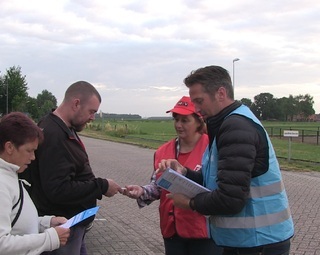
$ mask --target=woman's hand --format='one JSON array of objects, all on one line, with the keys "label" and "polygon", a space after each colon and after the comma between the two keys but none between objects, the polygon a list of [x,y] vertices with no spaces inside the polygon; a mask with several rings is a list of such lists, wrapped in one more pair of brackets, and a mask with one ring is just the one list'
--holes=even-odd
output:
[{"label": "woman's hand", "polygon": [[138,199],[142,194],[143,196],[144,190],[141,186],[135,185],[128,185],[122,190],[122,194],[128,196],[128,197],[134,199]]},{"label": "woman's hand", "polygon": [[68,228],[59,227],[60,225],[65,223],[68,220],[64,217],[52,217],[50,222],[50,226],[55,228],[56,231],[58,235],[60,243],[60,246],[65,245],[70,235],[70,229]]},{"label": "woman's hand", "polygon": [[60,246],[62,246],[66,244],[68,239],[70,235],[70,229],[68,228],[59,227],[55,227],[55,229],[58,235],[60,243]]},{"label": "woman's hand", "polygon": [[50,225],[51,227],[55,227],[65,223],[67,220],[65,217],[52,217],[50,223]]},{"label": "woman's hand", "polygon": [[167,168],[170,168],[185,176],[187,173],[187,169],[183,166],[175,159],[164,159],[162,160],[161,160],[158,166],[159,167],[156,172],[156,173],[160,173],[164,172]]}]

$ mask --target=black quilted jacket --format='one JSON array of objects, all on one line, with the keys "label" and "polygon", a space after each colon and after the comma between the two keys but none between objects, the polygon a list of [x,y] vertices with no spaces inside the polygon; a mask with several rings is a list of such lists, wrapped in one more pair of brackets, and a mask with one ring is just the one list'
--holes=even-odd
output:
[{"label": "black quilted jacket", "polygon": [[[226,118],[228,114],[241,105],[239,102],[235,102],[223,110],[217,115],[207,119],[207,125],[210,142],[210,147],[215,136],[217,140],[218,158],[218,166],[217,179],[218,189],[210,193],[204,193],[197,195],[194,199],[194,208],[200,213],[206,215],[228,215],[235,214],[241,211],[245,204],[249,194],[251,179],[264,173],[268,170],[269,150],[266,134],[263,128],[244,116],[236,115],[231,115]],[[202,177],[201,172],[187,171],[187,177],[196,181],[202,184]]]}]

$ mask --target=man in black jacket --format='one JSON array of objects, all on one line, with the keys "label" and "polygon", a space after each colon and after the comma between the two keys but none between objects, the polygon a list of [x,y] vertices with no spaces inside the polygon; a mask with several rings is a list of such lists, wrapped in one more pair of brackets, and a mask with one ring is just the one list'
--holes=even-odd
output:
[{"label": "man in black jacket", "polygon": [[[117,193],[121,189],[119,185],[110,179],[98,178],[93,174],[85,148],[77,133],[81,131],[89,121],[94,120],[94,116],[100,106],[101,98],[97,90],[90,83],[83,81],[78,81],[73,84],[66,90],[64,99],[61,105],[55,110],[44,117],[38,124],[43,130],[44,134],[44,141],[36,152],[36,159],[30,167],[29,172],[31,176],[32,187],[30,192],[36,206],[40,215],[60,215],[70,218],[84,210],[96,206],[96,199],[102,199],[103,195],[111,197]],[[70,237],[67,244],[63,247],[53,252],[44,254],[83,255],[87,254],[84,241],[85,231],[91,223],[93,219],[92,217],[72,228]]]},{"label": "man in black jacket", "polygon": [[248,108],[233,99],[233,89],[230,77],[226,70],[218,66],[207,66],[191,73],[184,81],[189,90],[190,96],[197,110],[206,120],[209,138],[209,146],[203,157],[202,171],[194,172],[189,170],[181,165],[175,160],[163,160],[159,165],[159,171],[163,171],[169,166],[189,178],[194,180],[213,191],[199,194],[191,199],[180,194],[169,195],[174,201],[174,205],[182,208],[195,210],[199,213],[210,216],[209,220],[210,232],[213,239],[217,244],[224,247],[224,255],[246,254],[261,255],[288,255],[290,248],[290,239],[294,233],[293,223],[279,167],[271,141],[261,123]]}]

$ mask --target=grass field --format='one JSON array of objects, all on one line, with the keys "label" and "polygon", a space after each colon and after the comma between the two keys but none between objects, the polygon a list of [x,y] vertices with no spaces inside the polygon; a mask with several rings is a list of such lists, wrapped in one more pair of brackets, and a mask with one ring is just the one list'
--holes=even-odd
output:
[{"label": "grass field", "polygon": [[[292,122],[264,122],[263,124],[270,136],[282,169],[287,169],[309,171],[320,171],[320,144],[316,145],[317,135],[319,140],[319,133],[320,123]],[[102,120],[96,120],[89,124],[82,134],[92,137],[119,142],[132,144],[148,148],[155,149],[165,142],[176,136],[172,120],[132,120],[134,121],[127,120],[123,121],[117,120],[110,121]],[[292,139],[289,144],[289,138],[285,137],[280,137],[284,130],[299,130],[300,137],[303,134],[305,138],[303,144],[300,139]],[[307,139],[312,142],[307,144]]]}]

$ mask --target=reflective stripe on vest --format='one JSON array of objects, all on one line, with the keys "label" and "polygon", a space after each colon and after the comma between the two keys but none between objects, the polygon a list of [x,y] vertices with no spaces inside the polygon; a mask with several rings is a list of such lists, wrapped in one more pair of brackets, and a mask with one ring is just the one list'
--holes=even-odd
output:
[{"label": "reflective stripe on vest", "polygon": [[274,225],[282,222],[290,218],[291,217],[290,212],[291,211],[287,208],[279,212],[272,214],[264,215],[249,217],[220,217],[210,216],[210,219],[213,224],[217,227],[224,228],[235,228],[233,229],[240,228],[256,228],[265,227],[270,225]]},{"label": "reflective stripe on vest", "polygon": [[256,198],[273,195],[279,193],[281,193],[284,189],[284,185],[282,181],[280,179],[280,181],[273,183],[269,185],[255,187],[253,186],[250,187],[250,197],[252,198]]}]

